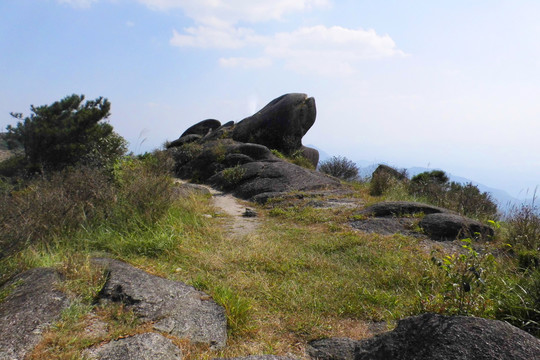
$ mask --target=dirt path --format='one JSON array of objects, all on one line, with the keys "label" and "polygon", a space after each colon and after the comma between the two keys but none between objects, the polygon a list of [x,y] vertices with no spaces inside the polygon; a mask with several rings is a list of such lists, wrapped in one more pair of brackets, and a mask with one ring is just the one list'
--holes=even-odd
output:
[{"label": "dirt path", "polygon": [[[213,205],[221,212],[227,216],[227,220],[225,226],[230,236],[238,237],[242,237],[250,234],[256,232],[260,224],[260,219],[257,217],[250,217],[244,216],[246,209],[251,209],[247,203],[234,197],[231,195],[212,188],[210,186],[202,185],[208,189],[211,192]],[[186,183],[184,181],[177,179],[176,182],[181,183]]]}]

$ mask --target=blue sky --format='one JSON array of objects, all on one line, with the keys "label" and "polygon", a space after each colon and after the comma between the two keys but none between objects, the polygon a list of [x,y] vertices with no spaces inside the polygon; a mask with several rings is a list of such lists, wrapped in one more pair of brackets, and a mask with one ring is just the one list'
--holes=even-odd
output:
[{"label": "blue sky", "polygon": [[150,150],[178,137],[187,127],[203,119],[242,120],[282,93],[303,92],[317,99],[318,120],[303,140],[333,155],[406,167],[415,166],[439,168],[524,197],[540,184],[540,41],[540,1],[452,1],[274,0],[4,0],[0,2],[0,129],[14,122],[9,112],[29,113],[29,105],[49,104],[72,93],[85,94],[87,98],[106,97],[112,102],[110,122],[136,152]]}]

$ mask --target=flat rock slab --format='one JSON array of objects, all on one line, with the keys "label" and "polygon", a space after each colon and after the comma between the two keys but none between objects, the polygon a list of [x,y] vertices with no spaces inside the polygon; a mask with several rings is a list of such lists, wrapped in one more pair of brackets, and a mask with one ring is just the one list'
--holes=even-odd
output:
[{"label": "flat rock slab", "polygon": [[459,215],[446,213],[426,215],[419,223],[419,225],[429,237],[435,240],[454,240],[457,238],[478,237],[490,237],[494,235],[493,229],[488,226],[476,221]]},{"label": "flat rock slab", "polygon": [[308,352],[313,359],[324,360],[363,360],[382,359],[405,360],[413,359],[418,360],[523,360],[538,359],[540,352],[540,340],[525,332],[509,324],[499,321],[472,317],[456,316],[449,317],[436,314],[424,314],[400,320],[396,329],[370,339],[360,341],[335,339],[322,340],[311,342],[308,347]]},{"label": "flat rock slab", "polygon": [[100,360],[182,360],[182,352],[177,346],[173,344],[171,340],[157,333],[145,333],[113,341],[99,347],[91,349],[85,353],[86,358]]},{"label": "flat rock slab", "polygon": [[311,359],[324,360],[355,359],[355,354],[357,350],[359,341],[347,338],[328,338],[313,341],[308,344],[306,351]]},{"label": "flat rock slab", "polygon": [[351,221],[350,224],[353,228],[369,233],[374,233],[384,235],[402,234],[405,235],[418,237],[423,235],[411,230],[416,220],[412,218],[367,218],[369,219]]},{"label": "flat rock slab", "polygon": [[1,289],[10,293],[0,305],[0,359],[5,360],[23,359],[40,341],[42,331],[53,322],[59,319],[62,311],[69,306],[69,301],[66,295],[60,291],[55,289],[55,284],[62,279],[57,271],[47,268],[34,268],[18,275]]},{"label": "flat rock slab", "polygon": [[261,194],[271,193],[271,194],[295,191],[306,191],[322,189],[336,189],[342,185],[337,180],[319,172],[309,170],[285,161],[275,160],[277,161],[258,161],[240,165],[239,170],[241,174],[233,186],[228,186],[226,176],[227,172],[221,172],[208,179],[211,184],[231,191],[234,196],[248,200],[260,201],[256,196],[262,196]]},{"label": "flat rock slab", "polygon": [[382,217],[393,216],[402,217],[408,215],[412,215],[421,213],[425,214],[442,213],[446,213],[451,212],[446,209],[422,203],[402,201],[395,201],[393,202],[381,202],[368,207],[362,211],[362,214],[377,217]]},{"label": "flat rock slab", "polygon": [[136,313],[142,320],[155,322],[154,328],[180,338],[185,338],[195,343],[201,343],[208,344],[214,349],[222,348],[226,345],[227,335],[225,310],[212,300],[210,296],[196,289],[181,282],[173,281],[152,275],[123,262],[106,258],[99,258],[92,261],[105,267],[109,272],[107,281],[100,294],[101,299],[122,302]]},{"label": "flat rock slab", "polygon": [[298,360],[300,359],[289,357],[280,356],[268,355],[258,355],[256,356],[241,357],[229,358],[216,358],[212,360]]}]

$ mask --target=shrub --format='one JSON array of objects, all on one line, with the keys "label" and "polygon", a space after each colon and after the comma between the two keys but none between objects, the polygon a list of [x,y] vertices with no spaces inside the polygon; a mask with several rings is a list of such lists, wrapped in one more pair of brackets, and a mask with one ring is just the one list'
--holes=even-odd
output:
[{"label": "shrub", "polygon": [[46,241],[62,233],[67,233],[82,224],[107,217],[112,202],[114,198],[114,190],[111,185],[106,174],[99,170],[86,167],[81,167],[76,169],[52,174],[51,176],[35,179],[28,183],[26,187],[20,190],[1,194],[0,205],[0,247],[2,251],[0,258],[25,245],[40,241]]},{"label": "shrub", "polygon": [[319,166],[319,171],[324,173],[338,178],[343,180],[350,181],[356,179],[358,175],[359,170],[356,164],[352,161],[344,157],[339,156],[335,156],[330,159],[325,161],[322,161]]},{"label": "shrub", "polygon": [[507,242],[514,247],[525,249],[527,250],[540,251],[540,212],[538,207],[533,203],[530,205],[523,205],[518,208],[514,208],[511,212],[508,220],[507,221]]},{"label": "shrub", "polygon": [[83,104],[84,96],[74,94],[52,104],[35,107],[31,106],[32,115],[23,119],[22,113],[10,113],[15,118],[20,120],[15,127],[8,125],[7,140],[20,142],[24,148],[25,158],[31,170],[41,172],[45,169],[56,170],[81,163],[85,164],[102,165],[109,164],[126,152],[126,143],[124,139],[114,132],[111,125],[101,121],[109,117],[110,104],[108,100],[101,97]]},{"label": "shrub", "polygon": [[443,294],[432,295],[429,299],[423,299],[423,306],[425,310],[452,315],[476,315],[478,316],[487,315],[493,312],[493,304],[486,295],[487,287],[489,280],[490,273],[495,269],[495,260],[492,254],[481,254],[472,248],[471,243],[471,238],[462,240],[465,253],[448,255],[444,256],[442,259],[432,258],[432,262],[441,270],[444,275],[444,279],[442,283]]},{"label": "shrub", "polygon": [[407,181],[406,170],[398,170],[392,167],[385,165],[379,165],[372,175],[370,182],[370,195],[375,196],[380,196],[387,192],[391,188],[395,187],[398,183]]},{"label": "shrub", "polygon": [[245,174],[245,169],[243,168],[239,165],[233,167],[227,168],[222,171],[222,176],[229,186],[231,186],[235,185],[241,181]]},{"label": "shrub", "polygon": [[488,193],[482,192],[473,183],[468,183],[464,185],[454,182],[449,182],[449,177],[442,171],[436,170],[434,171],[421,173],[413,177],[410,182],[408,191],[412,195],[423,198],[427,202],[456,211],[466,216],[472,217],[484,220],[497,218],[497,207]]},{"label": "shrub", "polygon": [[26,245],[37,243],[47,244],[56,237],[67,236],[84,226],[104,225],[124,231],[128,231],[134,227],[151,226],[167,211],[172,203],[172,182],[168,170],[170,163],[163,154],[159,153],[136,158],[131,157],[118,161],[112,173],[99,168],[83,166],[52,173],[29,181],[18,190],[0,193],[0,259]]}]

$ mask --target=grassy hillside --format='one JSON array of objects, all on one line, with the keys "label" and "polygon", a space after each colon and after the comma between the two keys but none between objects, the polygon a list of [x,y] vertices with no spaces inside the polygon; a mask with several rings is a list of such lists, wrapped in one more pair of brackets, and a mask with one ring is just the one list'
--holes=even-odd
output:
[{"label": "grassy hillside", "polygon": [[[350,207],[318,208],[315,199],[273,201],[257,208],[260,223],[257,231],[245,236],[229,236],[226,225],[233,220],[215,208],[210,197],[203,195],[175,196],[174,184],[167,172],[166,157],[148,156],[140,159],[128,158],[107,172],[86,168],[73,170],[3,190],[0,211],[3,257],[0,261],[1,282],[5,283],[13,274],[37,266],[55,267],[67,278],[61,286],[75,300],[60,322],[49,329],[30,358],[77,359],[84,348],[104,341],[149,330],[149,324],[140,323],[132,313],[120,307],[102,307],[93,303],[106,276],[90,264],[89,258],[105,254],[123,260],[156,275],[185,282],[209,294],[227,310],[229,343],[226,349],[217,352],[173,338],[182,349],[187,360],[265,354],[303,356],[306,341],[325,336],[344,336],[360,339],[373,334],[376,329],[391,328],[397,319],[428,311],[450,314],[460,313],[508,320],[538,335],[538,307],[540,299],[533,294],[540,286],[538,263],[538,239],[534,240],[534,211],[516,217],[516,223],[501,223],[494,240],[463,243],[462,251],[456,256],[443,244],[400,235],[384,236],[354,231],[347,223],[358,214]],[[409,197],[397,183],[380,196],[371,196],[368,183],[348,183],[360,207],[387,199],[402,199]],[[88,331],[93,323],[107,323],[105,333]],[[472,265],[482,274],[477,279],[469,278]],[[526,234],[531,243],[515,240]],[[0,300],[8,294],[9,289],[0,294]],[[461,285],[469,282],[468,290]]]}]

